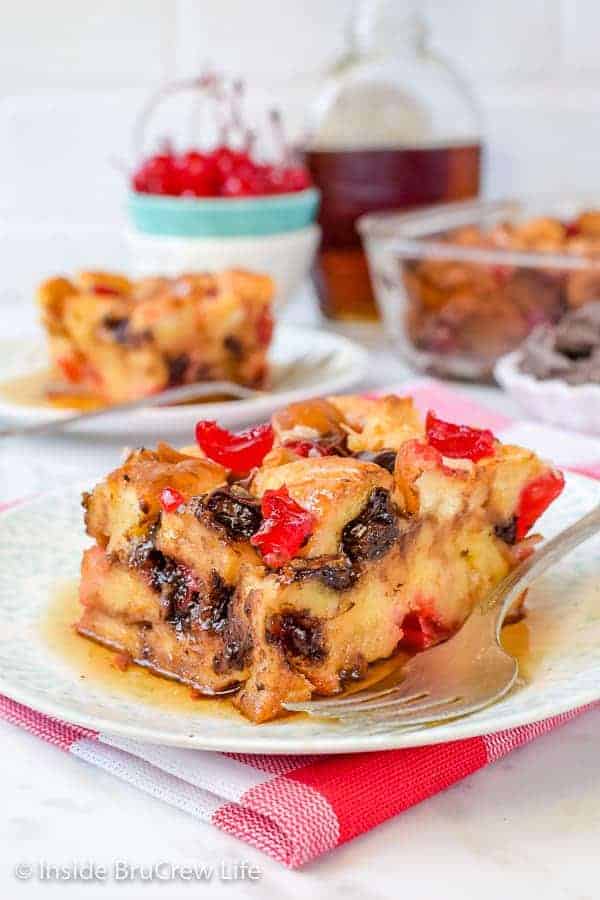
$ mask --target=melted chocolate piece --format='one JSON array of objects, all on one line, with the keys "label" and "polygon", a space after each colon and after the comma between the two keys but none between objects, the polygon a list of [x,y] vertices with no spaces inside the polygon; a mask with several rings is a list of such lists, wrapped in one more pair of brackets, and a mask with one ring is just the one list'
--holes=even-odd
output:
[{"label": "melted chocolate piece", "polygon": [[149,558],[149,576],[151,587],[161,595],[161,605],[165,609],[165,619],[175,626],[178,631],[188,631],[197,626],[201,629],[220,633],[226,627],[230,601],[235,588],[227,584],[216,571],[212,570],[207,588],[200,588],[190,569],[158,551],[154,550]]},{"label": "melted chocolate piece", "polygon": [[101,325],[104,332],[108,337],[116,343],[133,348],[139,347],[152,340],[152,334],[148,329],[138,332],[132,331],[130,327],[130,321],[128,317],[119,317],[110,315],[106,315],[102,320]]},{"label": "melted chocolate piece", "polygon": [[365,461],[374,463],[385,469],[393,475],[397,453],[395,450],[387,450],[385,449],[380,451],[363,451],[355,454],[356,458]]},{"label": "melted chocolate piece", "polygon": [[555,327],[555,349],[572,361],[576,361],[590,358],[592,354],[600,345],[600,302],[592,302],[566,315],[562,321]]},{"label": "melted chocolate piece", "polygon": [[155,542],[159,524],[157,520],[148,530],[145,536],[130,544],[127,563],[130,567],[144,572],[152,589],[160,595],[160,604],[165,620],[175,625],[178,630],[192,623],[193,619],[198,617],[201,597],[192,571],[186,566],[167,556],[157,549]]},{"label": "melted chocolate piece", "polygon": [[347,524],[342,531],[342,547],[347,556],[354,562],[379,559],[386,553],[399,536],[397,516],[388,491],[382,488],[374,488],[365,507],[358,517]]},{"label": "melted chocolate piece", "polygon": [[268,625],[266,636],[268,641],[272,643],[280,643],[286,653],[308,659],[315,662],[322,661],[326,655],[323,640],[321,620],[304,612],[279,613],[272,616]]},{"label": "melted chocolate piece", "polygon": [[168,372],[168,387],[175,387],[182,384],[188,369],[190,361],[189,356],[184,353],[167,360]]},{"label": "melted chocolate piece", "polygon": [[523,346],[519,366],[522,371],[540,380],[551,378],[557,378],[573,385],[592,383],[600,383],[600,300],[589,302],[565,315],[558,325],[537,328],[530,335]]},{"label": "melted chocolate piece", "polygon": [[194,581],[190,570],[158,551],[154,551],[150,559],[149,578],[151,587],[157,592],[161,594],[161,604],[164,608],[166,613],[166,619],[176,624],[189,617],[193,606],[198,604],[199,596],[198,591],[193,588]]},{"label": "melted chocolate piece", "polygon": [[228,334],[223,341],[224,348],[225,347],[237,361],[241,360],[243,355],[243,347],[241,341],[236,337]]},{"label": "melted chocolate piece", "polygon": [[347,590],[355,584],[358,578],[358,573],[347,558],[343,556],[337,557],[319,557],[312,559],[298,559],[293,561],[286,567],[281,572],[283,578],[292,581],[305,581],[313,579],[319,580],[326,586],[338,591]]},{"label": "melted chocolate piece", "polygon": [[199,619],[201,628],[219,633],[226,627],[230,601],[235,589],[233,585],[228,585],[214,569],[210,577],[210,584],[206,600],[202,605],[199,612]]},{"label": "melted chocolate piece", "polygon": [[219,488],[194,508],[194,514],[198,517],[205,509],[215,524],[223,528],[231,540],[249,540],[258,530],[262,521],[260,503],[240,488]]},{"label": "melted chocolate piece", "polygon": [[222,674],[232,670],[241,670],[245,668],[252,650],[252,643],[251,636],[237,618],[229,621],[227,630],[224,635],[224,649],[213,658],[213,670],[218,674]]},{"label": "melted chocolate piece", "polygon": [[225,645],[222,653],[216,655],[213,660],[213,669],[216,674],[222,674],[233,669],[241,670],[245,667],[246,651],[242,643],[232,637]]},{"label": "melted chocolate piece", "polygon": [[495,535],[506,542],[508,544],[512,545],[516,542],[517,518],[518,517],[514,516],[506,522],[495,525],[494,530]]}]

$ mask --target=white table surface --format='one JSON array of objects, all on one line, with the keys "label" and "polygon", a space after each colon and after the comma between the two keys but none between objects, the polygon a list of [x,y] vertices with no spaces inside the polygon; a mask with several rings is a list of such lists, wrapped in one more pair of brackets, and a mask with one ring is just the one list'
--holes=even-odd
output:
[{"label": "white table surface", "polygon": [[[256,851],[17,729],[0,720],[0,898],[67,896],[75,898],[220,897],[301,898],[395,898],[408,892],[414,900],[470,900],[543,896],[547,900],[595,900],[598,895],[600,824],[600,709],[582,717],[377,828],[300,871],[291,872]],[[96,478],[116,464],[121,446],[111,439],[70,437],[6,443],[0,447],[0,500],[26,495],[62,481]],[[174,865],[203,863],[216,866],[236,859],[256,864],[263,874],[258,882],[152,882],[53,884],[35,879],[19,882],[13,872],[18,862],[61,864],[92,862],[110,868],[116,859],[147,866],[164,860]],[[406,368],[371,335],[372,361],[365,387],[398,382],[408,375]],[[31,334],[35,315],[29,303],[14,304],[8,295],[0,305],[0,335]],[[510,416],[518,411],[510,401],[494,388],[460,388]],[[307,323],[316,319],[307,293],[288,310],[286,318]]]}]

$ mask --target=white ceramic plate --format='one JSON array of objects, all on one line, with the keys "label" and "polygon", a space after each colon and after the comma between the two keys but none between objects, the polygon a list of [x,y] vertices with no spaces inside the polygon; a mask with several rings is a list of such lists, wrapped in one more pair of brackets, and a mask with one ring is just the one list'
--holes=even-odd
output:
[{"label": "white ceramic plate", "polygon": [[[600,698],[600,539],[588,541],[538,581],[529,593],[527,626],[530,648],[524,658],[524,676],[514,691],[498,704],[473,716],[438,727],[414,732],[364,726],[358,727],[299,717],[257,726],[236,718],[205,713],[199,700],[197,712],[172,711],[146,702],[135,701],[112,682],[83,678],[75,665],[50,648],[41,625],[58,580],[77,578],[81,553],[88,541],[83,533],[78,489],[72,488],[10,510],[3,515],[0,554],[0,692],[39,711],[99,731],[141,740],[190,748],[259,753],[313,753],[352,752],[413,746],[461,739],[539,721]],[[600,499],[600,483],[569,474],[565,492],[540,521],[540,529],[549,537],[593,507]]]},{"label": "white ceramic plate", "polygon": [[[147,435],[184,432],[190,435],[198,419],[214,419],[227,426],[241,425],[263,420],[279,407],[313,395],[335,393],[346,389],[364,376],[367,364],[367,353],[362,347],[347,338],[331,332],[281,323],[276,329],[273,344],[269,355],[273,371],[274,390],[255,399],[148,409],[120,416],[116,415],[76,425],[77,430],[130,436],[132,432],[141,432]],[[48,365],[43,346],[36,343],[12,342],[0,340],[0,382],[37,372]],[[69,413],[43,406],[24,406],[0,396],[0,417],[12,422],[35,423],[62,417]],[[303,357],[305,361],[293,378],[280,375],[287,367]]]}]

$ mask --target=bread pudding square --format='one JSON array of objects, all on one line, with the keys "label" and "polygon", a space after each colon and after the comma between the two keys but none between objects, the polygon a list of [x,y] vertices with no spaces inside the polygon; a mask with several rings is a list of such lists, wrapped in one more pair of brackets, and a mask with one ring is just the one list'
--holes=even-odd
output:
[{"label": "bread pudding square", "polygon": [[131,281],[123,276],[102,272],[82,272],[75,279],[53,278],[40,285],[38,296],[42,323],[46,330],[54,377],[66,383],[70,392],[77,391],[91,394],[106,404],[124,402],[182,384],[198,381],[228,380],[252,387],[265,387],[269,376],[267,353],[271,341],[273,282],[266,276],[231,269],[215,275],[204,273],[182,275],[176,278],[154,277]]},{"label": "bread pudding square", "polygon": [[83,555],[79,632],[126,654],[134,662],[209,694],[229,693],[235,706],[252,722],[264,722],[282,714],[284,702],[334,694],[365,677],[371,664],[403,650],[420,651],[453,635],[477,604],[522,559],[533,552],[538,537],[529,533],[535,521],[563,487],[562,475],[530,451],[500,443],[490,431],[447,423],[430,413],[423,424],[408,397],[367,398],[351,396],[312,400],[280,409],[269,423],[236,436],[208,421],[197,424],[197,447],[178,451],[162,443],[155,451],[137,450],[85,498],[87,531],[97,543]]}]

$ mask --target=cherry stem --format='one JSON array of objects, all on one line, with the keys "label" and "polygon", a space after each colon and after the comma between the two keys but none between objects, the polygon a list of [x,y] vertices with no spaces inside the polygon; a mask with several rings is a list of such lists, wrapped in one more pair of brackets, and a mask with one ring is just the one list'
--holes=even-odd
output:
[{"label": "cherry stem", "polygon": [[240,79],[236,79],[233,83],[231,91],[230,105],[231,113],[231,123],[233,128],[241,131],[245,129],[242,108],[245,89],[244,82]]},{"label": "cherry stem", "polygon": [[134,159],[139,159],[143,157],[147,128],[150,120],[160,105],[168,98],[180,92],[190,90],[203,92],[208,96],[216,96],[220,78],[214,73],[209,71],[197,77],[179,80],[166,85],[156,91],[142,108],[134,124],[132,141]]},{"label": "cherry stem", "polygon": [[282,165],[289,165],[290,161],[290,149],[286,139],[280,111],[274,108],[269,111],[269,119],[277,151]]},{"label": "cherry stem", "polygon": [[256,131],[249,128],[245,131],[245,136],[243,144],[243,150],[248,156],[252,156],[256,145],[257,135]]},{"label": "cherry stem", "polygon": [[[153,94],[142,108],[134,124],[132,141],[134,158],[136,162],[143,157],[149,123],[159,106],[168,98],[183,91],[193,91],[198,93],[198,100],[203,99],[213,103],[218,144],[231,147],[236,138],[238,144],[249,155],[256,149],[258,134],[246,124],[244,114],[245,84],[242,79],[236,79],[228,85],[224,77],[209,69],[195,78],[177,80],[162,87]],[[269,114],[269,121],[273,137],[275,155],[277,163],[282,166],[291,166],[299,158],[296,150],[286,139],[281,115],[279,109],[270,109]],[[159,144],[162,153],[169,153],[173,151],[173,143],[164,137]],[[194,119],[200,114],[199,106],[195,106]]]}]

